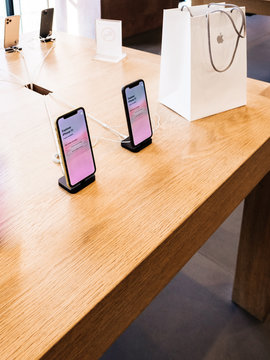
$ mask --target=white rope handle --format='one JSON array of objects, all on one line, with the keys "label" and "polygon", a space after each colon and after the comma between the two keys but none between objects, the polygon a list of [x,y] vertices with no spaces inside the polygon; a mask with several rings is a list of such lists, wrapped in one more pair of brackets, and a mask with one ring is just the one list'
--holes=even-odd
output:
[{"label": "white rope handle", "polygon": [[[239,32],[234,21],[230,13],[220,9],[211,11],[210,12],[206,14],[207,20],[208,44],[210,60],[210,61],[213,68],[216,72],[224,72],[228,70],[231,66],[235,58],[236,53],[238,48],[240,38],[244,38],[246,35],[246,28],[245,15],[242,9],[235,5],[229,4],[225,4],[226,7],[231,7],[231,13],[235,10],[239,12],[241,15],[242,19],[242,23]],[[231,59],[229,63],[225,68],[221,69],[218,68],[214,63],[211,44],[210,18],[210,14],[217,13],[217,12],[225,14],[228,17],[232,24],[235,32],[237,35],[237,37],[233,53]],[[221,6],[221,4],[218,4],[212,3],[207,6],[209,7],[212,5],[216,5]]]},{"label": "white rope handle", "polygon": [[[238,48],[240,38],[245,38],[246,34],[246,27],[245,14],[241,8],[233,4],[208,3],[208,8],[214,5],[217,6],[221,6],[224,8],[231,8],[230,12],[237,11],[241,14],[242,22],[239,31],[236,26],[235,22],[232,17],[231,14],[221,9],[214,10],[207,12],[206,16],[207,20],[208,45],[210,60],[212,66],[215,71],[220,72],[224,72],[230,68],[235,58],[236,53]],[[222,13],[226,15],[230,21],[237,36],[235,46],[233,52],[232,57],[228,65],[224,69],[219,69],[214,63],[211,44],[210,18],[210,14],[214,13]],[[187,8],[192,18],[193,16],[190,10],[186,5],[181,6],[181,11]]]}]

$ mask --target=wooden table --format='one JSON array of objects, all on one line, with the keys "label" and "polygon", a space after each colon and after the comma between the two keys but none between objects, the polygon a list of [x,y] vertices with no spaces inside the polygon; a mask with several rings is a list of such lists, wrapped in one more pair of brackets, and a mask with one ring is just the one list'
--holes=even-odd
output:
[{"label": "wooden table", "polygon": [[[55,96],[74,106],[84,106],[90,114],[127,134],[121,95],[121,86],[139,78],[145,79],[152,119],[159,113],[161,124],[153,138],[153,144],[138,154],[133,154],[121,148],[120,143],[100,139],[94,149],[97,167],[96,181],[76,195],[69,194],[58,187],[57,181],[61,174],[60,166],[51,161],[55,146],[50,124],[44,105],[44,96],[16,84],[1,81],[0,206],[0,337],[1,359],[97,359],[151,301],[195,253],[241,201],[246,198],[233,300],[262,321],[270,313],[270,200],[270,113],[269,84],[248,79],[248,106],[240,108],[190,123],[158,103],[159,72],[160,56],[125,48],[128,57],[118,64],[93,61],[94,45],[89,40],[58,34],[55,48],[48,56],[39,75],[33,75],[51,45],[28,39],[23,45],[25,58],[33,82],[54,92]],[[28,81],[22,56],[16,53],[6,55],[1,51],[0,67]],[[70,107],[47,96],[47,104],[52,118],[69,111]],[[96,125],[89,117],[88,122],[92,138],[103,137],[117,140],[116,136]],[[0,79],[12,79],[1,71]]]}]

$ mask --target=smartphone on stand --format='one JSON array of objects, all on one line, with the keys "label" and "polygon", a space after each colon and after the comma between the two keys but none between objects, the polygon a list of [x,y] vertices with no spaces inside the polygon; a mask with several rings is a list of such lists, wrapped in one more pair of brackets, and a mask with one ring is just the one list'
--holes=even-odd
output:
[{"label": "smartphone on stand", "polygon": [[122,89],[122,93],[126,116],[129,134],[129,138],[125,139],[121,144],[122,146],[127,148],[132,151],[136,152],[140,150],[151,143],[151,138],[153,134],[149,110],[146,93],[144,80],[140,79],[123,87]]},{"label": "smartphone on stand", "polygon": [[60,150],[60,155],[64,170],[65,176],[59,180],[59,185],[63,187],[68,191],[77,188],[84,187],[84,184],[88,184],[94,180],[94,176],[96,169],[92,147],[88,127],[84,109],[82,107],[77,109],[59,117],[56,121],[56,132]]},{"label": "smartphone on stand", "polygon": [[15,15],[13,16],[9,16],[5,18],[4,38],[4,48],[8,50],[9,48],[12,49],[12,47],[16,47],[18,45],[19,41],[19,34],[20,28],[19,30],[20,24],[20,17],[19,15]]},{"label": "smartphone on stand", "polygon": [[46,38],[50,37],[52,34],[53,19],[54,13],[54,8],[50,8],[42,10],[41,14],[40,31],[40,38],[45,40],[46,42]]}]

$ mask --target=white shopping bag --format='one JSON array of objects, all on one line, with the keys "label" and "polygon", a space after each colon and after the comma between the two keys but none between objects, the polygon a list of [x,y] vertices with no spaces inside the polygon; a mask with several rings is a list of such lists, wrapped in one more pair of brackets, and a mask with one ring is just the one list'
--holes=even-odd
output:
[{"label": "white shopping bag", "polygon": [[167,106],[190,121],[211,115],[246,104],[246,57],[245,12],[244,8],[228,7],[223,4],[211,4],[211,6],[206,5],[164,10],[161,59],[160,86],[159,99],[161,103]]}]

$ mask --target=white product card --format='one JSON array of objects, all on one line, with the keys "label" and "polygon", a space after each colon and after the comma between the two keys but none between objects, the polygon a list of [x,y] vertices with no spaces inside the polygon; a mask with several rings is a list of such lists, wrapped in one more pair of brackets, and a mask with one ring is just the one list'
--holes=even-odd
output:
[{"label": "white product card", "polygon": [[118,62],[126,56],[126,54],[122,53],[122,21],[115,20],[111,20],[97,19],[96,22],[96,55],[94,59],[98,60],[114,62]]}]

